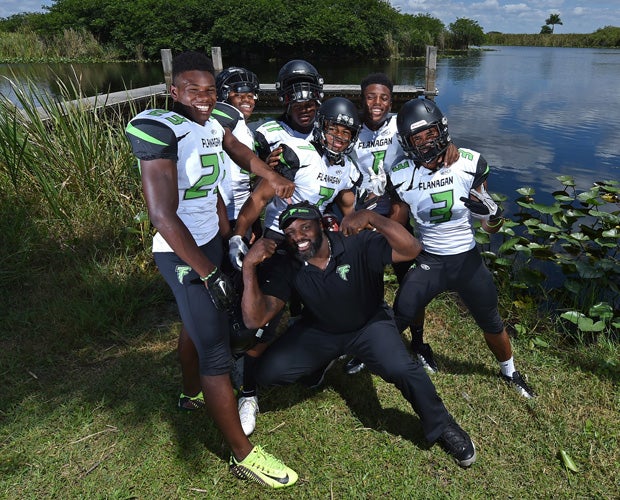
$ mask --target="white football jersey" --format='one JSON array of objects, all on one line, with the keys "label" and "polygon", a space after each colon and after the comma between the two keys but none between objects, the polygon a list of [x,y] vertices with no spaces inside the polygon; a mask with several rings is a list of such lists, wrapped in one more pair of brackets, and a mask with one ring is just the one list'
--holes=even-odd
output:
[{"label": "white football jersey", "polygon": [[[224,156],[222,148],[224,129],[214,118],[210,118],[203,126],[171,111],[156,109],[141,112],[129,122],[126,131],[135,155],[141,160],[170,159],[177,162],[177,174],[179,203],[177,213],[192,235],[199,246],[205,244],[215,237],[219,230],[219,222],[217,214],[217,200],[218,186],[226,174]],[[172,252],[173,250],[158,232],[153,239],[153,252]]]},{"label": "white football jersey", "polygon": [[469,210],[459,198],[463,197],[468,198],[473,185],[479,185],[488,175],[489,168],[483,157],[476,151],[460,148],[460,158],[453,164],[439,168],[434,171],[421,166],[417,167],[412,160],[405,160],[393,167],[391,175],[392,184],[401,200],[409,205],[410,212],[415,221],[417,235],[427,252],[438,255],[456,255],[467,251],[475,246],[474,233]]},{"label": "white football jersey", "polygon": [[265,159],[271,151],[279,146],[281,142],[291,137],[302,139],[309,141],[314,137],[311,129],[309,133],[303,133],[294,129],[284,121],[280,120],[269,120],[259,126],[255,132],[255,149],[261,158]]},{"label": "white football jersey", "polygon": [[[360,180],[360,173],[353,161],[346,154],[342,164],[330,165],[326,157],[321,155],[310,142],[290,137],[281,143],[284,149],[282,156],[290,172],[284,173],[286,177],[291,178],[295,184],[295,189],[290,203],[294,204],[306,200],[318,206],[322,214],[327,206],[333,201],[341,191],[353,188]],[[279,215],[289,205],[288,201],[275,196],[265,209],[265,227],[281,233],[278,224]]]},{"label": "white football jersey", "polygon": [[[363,176],[363,180],[360,189],[360,196],[364,196],[365,193],[372,191],[369,181],[369,176],[372,174],[376,175],[381,171],[388,175],[394,165],[402,161],[406,157],[397,139],[397,134],[396,115],[394,114],[389,116],[379,129],[375,131],[370,129],[363,123],[354,151],[356,155],[356,160]],[[381,195],[384,193],[373,193],[377,195]]]},{"label": "white football jersey", "polygon": [[[244,203],[250,195],[250,186],[251,176],[250,172],[240,167],[229,158],[228,154],[224,153],[224,157],[226,162],[226,170],[228,174],[220,185],[220,193],[226,207],[228,220],[236,220],[240,210]],[[250,149],[254,151],[254,135],[247,125],[244,118],[243,114],[232,105],[218,101],[212,115],[223,127],[228,127],[236,138]]]}]

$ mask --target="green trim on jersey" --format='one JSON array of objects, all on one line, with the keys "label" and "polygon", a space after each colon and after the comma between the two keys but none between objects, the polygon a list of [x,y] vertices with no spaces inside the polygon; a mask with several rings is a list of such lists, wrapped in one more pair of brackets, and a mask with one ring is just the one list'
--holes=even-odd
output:
[{"label": "green trim on jersey", "polygon": [[170,145],[157,139],[147,134],[141,130],[137,128],[130,123],[126,128],[126,132],[138,138],[148,142],[154,144],[162,146],[168,146]]},{"label": "green trim on jersey", "polygon": [[236,118],[216,108],[215,107],[212,111],[212,115],[216,115],[221,116],[225,118],[232,119]]}]

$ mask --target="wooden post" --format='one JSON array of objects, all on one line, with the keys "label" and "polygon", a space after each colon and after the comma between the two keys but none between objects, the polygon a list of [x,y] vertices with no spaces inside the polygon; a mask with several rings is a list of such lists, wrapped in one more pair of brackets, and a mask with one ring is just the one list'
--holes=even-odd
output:
[{"label": "wooden post", "polygon": [[437,46],[426,46],[426,54],[425,77],[425,96],[433,101],[437,92],[436,83],[437,52]]},{"label": "wooden post", "polygon": [[211,52],[214,69],[216,74],[223,70],[222,58],[221,51],[221,47],[212,47]]},{"label": "wooden post", "polygon": [[160,51],[162,62],[166,87],[166,91],[169,95],[170,91],[170,86],[172,82],[172,56],[171,49],[161,49]]}]

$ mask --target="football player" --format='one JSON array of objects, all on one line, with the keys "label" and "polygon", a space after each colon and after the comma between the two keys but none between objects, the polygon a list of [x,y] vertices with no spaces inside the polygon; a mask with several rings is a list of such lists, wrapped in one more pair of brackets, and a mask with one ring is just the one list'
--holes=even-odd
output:
[{"label": "football player", "polygon": [[[414,219],[418,235],[424,247],[413,266],[404,277],[397,294],[394,307],[398,326],[401,331],[409,325],[420,311],[437,295],[447,290],[456,291],[483,332],[486,343],[500,364],[500,377],[527,399],[536,395],[515,367],[510,340],[498,311],[498,298],[492,275],[485,266],[475,241],[472,218],[480,219],[483,230],[489,233],[496,233],[503,224],[502,212],[487,191],[488,164],[479,152],[461,147],[459,160],[451,165],[445,165],[443,158],[451,142],[447,119],[433,101],[426,99],[414,99],[404,104],[397,116],[398,137],[403,149],[411,158],[392,172],[392,180],[396,192]],[[421,333],[418,337],[412,332],[418,350],[431,348],[423,341]]]},{"label": "football player", "polygon": [[141,112],[129,122],[125,132],[139,161],[143,191],[150,218],[157,231],[153,239],[153,251],[156,264],[174,294],[184,327],[179,337],[179,351],[181,358],[199,356],[199,376],[186,378],[199,381],[199,385],[179,400],[180,406],[186,399],[205,406],[231,449],[230,469],[237,477],[254,480],[264,485],[279,488],[294,484],[298,477],[295,471],[250,442],[242,430],[237,410],[237,403],[230,380],[231,351],[227,310],[233,301],[230,284],[220,270],[224,250],[219,230],[229,224],[217,189],[227,171],[221,161],[223,150],[242,167],[264,177],[278,195],[287,197],[294,191],[292,182],[279,176],[211,116],[216,103],[216,88],[212,62],[203,54],[189,50],[174,57],[171,91],[173,110],[152,109]]}]

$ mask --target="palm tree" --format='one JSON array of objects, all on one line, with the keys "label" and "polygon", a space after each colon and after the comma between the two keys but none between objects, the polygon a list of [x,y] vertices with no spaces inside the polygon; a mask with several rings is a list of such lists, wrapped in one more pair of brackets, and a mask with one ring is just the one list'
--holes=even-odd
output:
[{"label": "palm tree", "polygon": [[563,25],[563,24],[560,18],[560,15],[558,14],[551,13],[549,17],[545,22],[546,25],[550,25],[551,27],[551,33],[555,32],[554,31],[554,26],[557,25]]}]

